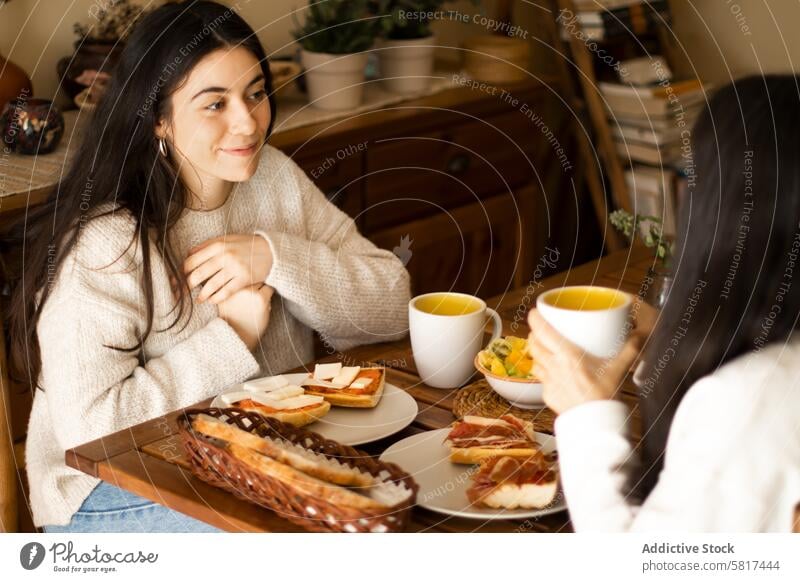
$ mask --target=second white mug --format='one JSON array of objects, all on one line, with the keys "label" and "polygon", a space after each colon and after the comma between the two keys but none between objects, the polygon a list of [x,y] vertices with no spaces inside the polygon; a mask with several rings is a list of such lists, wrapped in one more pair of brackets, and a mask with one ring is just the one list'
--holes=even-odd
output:
[{"label": "second white mug", "polygon": [[538,296],[536,306],[543,318],[568,340],[590,354],[603,358],[610,358],[617,354],[627,337],[628,328],[626,324],[631,308],[632,300],[630,295],[616,289],[592,286],[569,286],[550,290]]}]

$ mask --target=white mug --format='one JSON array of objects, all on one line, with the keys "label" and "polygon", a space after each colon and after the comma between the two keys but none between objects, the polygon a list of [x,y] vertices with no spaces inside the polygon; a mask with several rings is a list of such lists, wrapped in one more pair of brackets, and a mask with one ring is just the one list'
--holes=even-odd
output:
[{"label": "white mug", "polygon": [[617,354],[626,340],[629,329],[627,324],[632,302],[631,295],[615,289],[592,286],[571,286],[553,289],[543,293],[537,297],[536,306],[543,318],[565,338],[588,353],[603,358],[611,358]]},{"label": "white mug", "polygon": [[493,340],[502,335],[502,320],[496,311],[487,307],[485,302],[474,296],[459,293],[441,292],[425,294],[414,298],[409,302],[409,321],[412,350],[417,369],[422,380],[429,386],[437,388],[453,388],[463,385],[474,373],[474,358],[483,346],[484,329],[487,322],[487,313],[494,321]]}]

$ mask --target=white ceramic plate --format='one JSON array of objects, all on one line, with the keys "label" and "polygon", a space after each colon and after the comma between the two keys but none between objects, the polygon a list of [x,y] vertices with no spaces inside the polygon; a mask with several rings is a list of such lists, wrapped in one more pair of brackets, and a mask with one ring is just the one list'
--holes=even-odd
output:
[{"label": "white ceramic plate", "polygon": [[[414,419],[418,413],[418,403],[405,391],[387,382],[381,400],[375,408],[369,409],[332,406],[329,412],[319,420],[303,427],[344,445],[354,446],[371,442],[387,437],[407,427]],[[291,384],[298,384],[309,375],[303,373],[297,374],[284,374]],[[211,403],[212,407],[228,407],[218,395]],[[243,384],[237,384],[225,390],[225,393],[243,390]]]},{"label": "white ceramic plate", "polygon": [[[395,463],[411,475],[420,486],[416,505],[437,512],[462,517],[481,519],[512,519],[531,518],[555,513],[566,509],[560,489],[551,505],[541,509],[524,509],[508,510],[477,507],[472,506],[465,494],[472,482],[471,478],[479,465],[454,464],[449,459],[449,449],[444,442],[450,429],[446,428],[413,435],[390,446],[380,457],[382,461]],[[551,453],[555,448],[555,438],[549,435],[536,432],[536,438],[545,453]]]}]

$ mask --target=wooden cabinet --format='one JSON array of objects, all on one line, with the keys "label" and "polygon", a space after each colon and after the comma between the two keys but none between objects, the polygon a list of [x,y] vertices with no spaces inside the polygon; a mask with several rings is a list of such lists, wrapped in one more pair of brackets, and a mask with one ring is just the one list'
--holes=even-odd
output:
[{"label": "wooden cabinet", "polygon": [[444,127],[434,131],[373,140],[366,153],[366,208],[368,213],[364,218],[365,231],[369,232],[472,203],[490,196],[510,192],[521,185],[532,181],[535,171],[520,144],[528,146],[535,141],[520,123],[519,114],[513,111],[489,116],[483,119],[475,119],[446,112],[441,115]]},{"label": "wooden cabinet", "polygon": [[364,113],[346,122],[290,132],[295,136],[276,135],[275,143],[290,155],[337,205],[356,219],[359,229],[378,246],[394,251],[408,266],[414,294],[448,289],[488,297],[527,281],[554,225],[546,216],[552,209],[553,186],[565,182],[555,151],[566,116],[553,92],[538,83],[528,82],[506,89],[519,100],[514,107],[500,97],[460,88],[384,110]]},{"label": "wooden cabinet", "polygon": [[517,273],[525,256],[520,254],[525,237],[520,224],[517,205],[514,194],[504,194],[463,206],[447,213],[439,213],[373,234],[371,238],[378,246],[393,250],[405,262],[411,276],[413,293],[418,294],[436,291],[454,291],[486,297],[504,292],[515,285]]}]

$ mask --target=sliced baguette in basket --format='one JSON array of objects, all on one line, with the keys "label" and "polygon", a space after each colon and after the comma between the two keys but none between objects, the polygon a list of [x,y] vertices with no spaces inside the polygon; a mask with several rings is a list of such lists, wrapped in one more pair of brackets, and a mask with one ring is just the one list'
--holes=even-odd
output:
[{"label": "sliced baguette in basket", "polygon": [[323,454],[307,449],[298,444],[255,435],[205,414],[200,414],[192,421],[192,427],[196,432],[222,440],[228,452],[237,459],[261,475],[280,481],[300,494],[322,499],[329,503],[358,510],[377,510],[390,508],[407,500],[416,493],[401,483],[381,480],[368,473],[349,466]]},{"label": "sliced baguette in basket", "polygon": [[338,485],[330,483],[309,475],[290,466],[258,453],[251,449],[231,442],[228,447],[232,455],[259,473],[277,479],[300,493],[310,496],[323,498],[333,504],[358,509],[379,509],[387,506],[373,498]]},{"label": "sliced baguette in basket", "polygon": [[[232,406],[188,409],[177,420],[178,430],[193,475],[203,481],[251,503],[276,512],[283,518],[310,531],[327,532],[399,532],[406,528],[419,486],[409,474],[396,465],[379,460],[362,451],[326,438],[317,433]],[[246,446],[217,437],[203,434],[197,427],[208,428],[208,424],[195,422],[202,416],[207,423],[219,422],[261,439],[288,446],[322,465],[331,463],[340,470],[350,471],[372,479],[372,485],[350,487],[338,485],[306,473]]]},{"label": "sliced baguette in basket", "polygon": [[374,484],[374,478],[370,475],[307,450],[302,447],[291,443],[258,436],[204,414],[200,414],[194,419],[192,426],[197,432],[248,448],[316,478],[339,485],[358,487],[368,487]]}]

